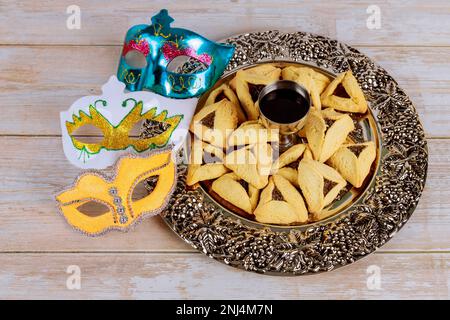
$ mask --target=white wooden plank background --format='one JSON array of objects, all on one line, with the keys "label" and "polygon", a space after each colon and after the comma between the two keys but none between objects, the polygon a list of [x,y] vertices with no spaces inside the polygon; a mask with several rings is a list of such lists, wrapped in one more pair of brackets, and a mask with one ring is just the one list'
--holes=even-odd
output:
[{"label": "white wooden plank background", "polygon": [[[345,267],[335,272],[294,278],[290,277],[266,276],[244,272],[219,263],[198,253],[183,254],[179,253],[63,253],[58,254],[40,253],[1,254],[0,261],[4,275],[0,279],[1,288],[9,288],[0,292],[0,298],[70,298],[75,299],[96,297],[109,299],[122,298],[165,299],[173,298],[186,299],[237,299],[241,298],[250,299],[362,299],[404,298],[407,294],[410,299],[443,299],[448,297],[448,272],[449,266],[448,255],[440,253],[374,254],[350,266]],[[67,290],[65,286],[68,275],[65,271],[69,265],[78,265],[82,271],[81,290]],[[374,265],[379,266],[381,273],[381,285],[379,290],[368,290],[366,269]]]},{"label": "white wooden plank background", "polygon": [[[81,30],[66,29],[66,9],[73,1],[27,1],[0,0],[0,161],[0,298],[285,298],[292,299],[315,298],[433,298],[448,299],[450,294],[450,107],[450,2],[446,0],[412,1],[284,1],[282,5],[274,1],[214,1],[214,6],[207,0],[187,1],[75,1],[81,9]],[[218,39],[241,32],[270,29],[297,30],[313,32],[336,38],[356,47],[371,57],[390,72],[415,102],[428,137],[430,154],[427,185],[418,207],[410,221],[389,243],[376,253],[352,265],[330,273],[307,277],[285,278],[251,274],[225,266],[194,251],[167,228],[160,218],[148,219],[129,234],[112,233],[100,238],[91,239],[74,232],[57,213],[52,195],[59,188],[71,182],[79,171],[65,160],[61,146],[58,114],[81,96],[99,92],[100,85],[115,71],[124,33],[133,24],[148,22],[151,15],[165,6],[176,20],[174,25],[196,30],[213,39]],[[368,5],[377,5],[381,8],[382,27],[378,30],[366,29],[367,10]],[[83,284],[80,290],[67,290],[68,265],[79,265]],[[381,290],[370,290],[367,286],[367,268],[373,265],[381,268]]]}]

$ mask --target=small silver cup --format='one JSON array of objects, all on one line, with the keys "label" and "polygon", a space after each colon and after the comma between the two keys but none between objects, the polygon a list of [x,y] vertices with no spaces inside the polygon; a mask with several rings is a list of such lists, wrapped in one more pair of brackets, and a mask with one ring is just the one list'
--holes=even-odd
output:
[{"label": "small silver cup", "polygon": [[[260,112],[260,117],[263,124],[268,130],[273,129],[277,129],[279,132],[279,150],[282,152],[298,142],[298,137],[297,133],[304,126],[311,107],[311,100],[308,92],[304,87],[293,81],[287,80],[280,80],[266,86],[261,91],[258,97],[257,106]],[[279,123],[272,120],[263,113],[260,107],[261,102],[266,95],[279,89],[292,90],[301,95],[305,101],[305,105],[298,105],[299,108],[306,108],[306,113],[301,118],[289,123]]]}]

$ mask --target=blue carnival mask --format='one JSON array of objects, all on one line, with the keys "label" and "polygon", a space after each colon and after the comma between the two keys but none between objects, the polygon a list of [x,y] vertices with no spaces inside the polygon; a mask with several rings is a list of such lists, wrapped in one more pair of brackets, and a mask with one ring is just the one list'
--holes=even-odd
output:
[{"label": "blue carnival mask", "polygon": [[[173,98],[189,98],[200,95],[209,89],[218,79],[226,67],[234,52],[234,46],[213,42],[189,30],[170,27],[170,23],[174,21],[168,14],[167,10],[163,9],[156,15],[151,18],[152,25],[136,25],[128,30],[122,52],[117,77],[124,82],[128,90],[133,91],[150,90],[165,96]],[[133,56],[141,59],[141,63],[132,60]]]}]

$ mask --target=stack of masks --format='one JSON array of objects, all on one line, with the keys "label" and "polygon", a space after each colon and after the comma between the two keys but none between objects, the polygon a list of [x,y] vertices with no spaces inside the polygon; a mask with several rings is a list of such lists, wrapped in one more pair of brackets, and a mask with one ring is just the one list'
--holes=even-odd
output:
[{"label": "stack of masks", "polygon": [[[88,235],[100,235],[111,229],[126,230],[144,217],[161,213],[173,191],[176,180],[176,166],[173,155],[184,142],[197,102],[197,97],[210,88],[219,79],[232,56],[234,51],[232,46],[213,42],[189,30],[169,27],[173,20],[164,9],[152,19],[152,25],[135,25],[127,32],[119,64],[117,79],[114,75],[102,86],[102,95],[81,97],[67,111],[61,112],[60,117],[64,152],[68,160],[77,167],[90,170],[82,173],[71,186],[66,188],[56,196],[60,211],[70,225]],[[102,134],[100,141],[90,141],[79,134],[87,127],[93,127]],[[89,203],[99,204],[105,211],[98,215],[86,215],[80,208]],[[147,181],[151,191],[138,199],[134,196],[134,188],[143,181]],[[136,126],[141,129],[139,134],[132,134]]]}]

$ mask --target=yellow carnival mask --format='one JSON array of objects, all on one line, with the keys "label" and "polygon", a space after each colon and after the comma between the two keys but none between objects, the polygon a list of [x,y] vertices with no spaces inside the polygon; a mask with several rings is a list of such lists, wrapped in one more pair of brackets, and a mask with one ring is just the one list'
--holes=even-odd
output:
[{"label": "yellow carnival mask", "polygon": [[[148,216],[159,214],[164,208],[174,189],[176,181],[176,166],[172,158],[172,150],[167,149],[163,150],[153,151],[143,156],[130,154],[120,157],[114,168],[114,173],[111,177],[98,170],[91,170],[81,174],[72,185],[56,196],[60,211],[70,225],[88,235],[94,236],[115,229],[124,231],[137,222]],[[95,216],[88,215],[80,211],[80,207],[89,203],[96,203],[108,209],[105,213]],[[147,181],[152,189],[150,193],[138,199],[133,198],[135,189],[142,181]]]},{"label": "yellow carnival mask", "polygon": [[[125,85],[113,75],[108,82],[102,88],[103,92],[102,96],[87,96],[76,101],[67,111],[60,112],[63,146],[66,157],[73,164],[82,168],[88,168],[103,169],[113,164],[120,156],[131,152],[140,153],[149,150],[166,146],[169,142],[177,147],[181,144],[184,139],[198,99],[173,100],[163,97],[153,93],[144,91],[124,93]],[[87,142],[77,134],[78,130],[91,127],[100,130],[101,142]],[[151,136],[137,136],[131,132],[143,122],[152,134]]]}]

